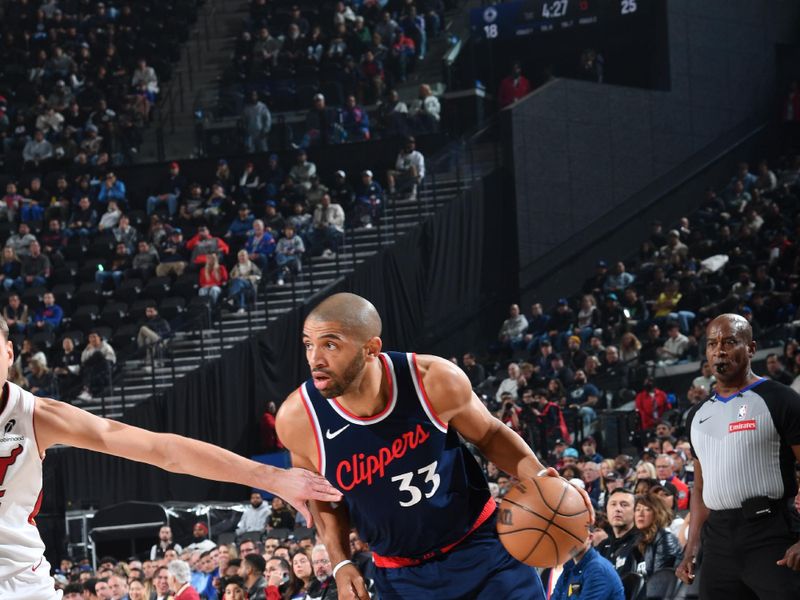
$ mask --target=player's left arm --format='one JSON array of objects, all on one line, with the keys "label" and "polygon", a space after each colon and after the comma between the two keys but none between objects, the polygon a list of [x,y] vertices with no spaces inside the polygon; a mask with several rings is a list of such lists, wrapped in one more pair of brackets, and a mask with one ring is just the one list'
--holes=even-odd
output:
[{"label": "player's left arm", "polygon": [[[474,392],[466,375],[460,368],[449,361],[430,355],[417,356],[417,364],[424,388],[433,409],[440,420],[453,427],[466,439],[475,445],[483,455],[497,465],[500,469],[521,479],[545,476],[559,477],[558,472],[552,468],[545,468],[522,438],[491,414]],[[583,498],[593,523],[595,515],[590,499],[585,490],[575,487]]]},{"label": "player's left arm", "polygon": [[269,491],[280,496],[303,512],[306,517],[310,516],[304,501],[311,498],[328,501],[338,501],[342,495],[321,476],[302,469],[285,470],[255,462],[211,444],[169,433],[157,433],[100,417],[66,403],[44,398],[35,398],[35,429],[38,447],[41,454],[54,445],[63,444],[104,453],[156,466],[171,472],[190,475],[211,480],[235,483]]},{"label": "player's left arm", "polygon": [[441,421],[453,427],[466,439],[475,445],[485,457],[492,461],[502,470],[521,479],[536,476],[545,468],[522,438],[490,413],[474,392],[466,375],[460,368],[448,361],[435,356],[419,355],[416,360],[425,390],[434,411]]}]

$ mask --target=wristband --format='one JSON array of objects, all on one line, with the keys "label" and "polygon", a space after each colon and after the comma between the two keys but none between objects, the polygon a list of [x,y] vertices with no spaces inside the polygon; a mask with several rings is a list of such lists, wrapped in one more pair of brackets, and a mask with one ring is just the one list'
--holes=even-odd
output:
[{"label": "wristband", "polygon": [[343,567],[349,564],[353,564],[351,560],[347,559],[341,561],[335,566],[334,567],[332,571],[332,574],[335,580],[338,571]]}]

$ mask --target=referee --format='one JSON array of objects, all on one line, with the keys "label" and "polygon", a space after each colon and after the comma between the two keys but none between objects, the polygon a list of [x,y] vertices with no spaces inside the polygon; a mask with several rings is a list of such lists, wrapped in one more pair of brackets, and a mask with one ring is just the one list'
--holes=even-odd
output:
[{"label": "referee", "polygon": [[691,583],[702,532],[703,551],[700,596],[701,600],[797,600],[800,596],[800,540],[792,501],[798,490],[794,474],[795,461],[800,461],[800,396],[787,386],[755,375],[750,368],[755,348],[751,326],[742,316],[725,314],[713,320],[707,328],[706,356],[717,381],[715,394],[693,408],[687,418],[695,471],[694,490],[691,496],[691,527],[684,557],[675,574],[685,583]]}]

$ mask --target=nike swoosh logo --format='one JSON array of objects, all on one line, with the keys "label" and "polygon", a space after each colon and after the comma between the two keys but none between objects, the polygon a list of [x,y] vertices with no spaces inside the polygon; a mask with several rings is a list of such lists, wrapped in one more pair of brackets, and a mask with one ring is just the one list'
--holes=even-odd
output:
[{"label": "nike swoosh logo", "polygon": [[329,428],[326,432],[326,437],[328,440],[332,440],[340,434],[350,426],[350,424],[346,424],[346,425],[339,429],[333,432],[331,432]]},{"label": "nike swoosh logo", "polygon": [[701,424],[710,419],[712,417],[707,417],[704,419],[700,419],[699,422]]},{"label": "nike swoosh logo", "polygon": [[43,558],[40,558],[39,562],[35,565],[37,566],[32,566],[31,570],[35,572],[41,565],[43,561]]}]

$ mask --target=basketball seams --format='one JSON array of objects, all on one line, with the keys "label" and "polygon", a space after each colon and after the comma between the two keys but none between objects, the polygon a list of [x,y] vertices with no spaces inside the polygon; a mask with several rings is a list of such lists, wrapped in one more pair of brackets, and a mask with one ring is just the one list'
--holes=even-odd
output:
[{"label": "basketball seams", "polygon": [[[573,555],[578,545],[582,545],[586,539],[580,535],[578,523],[589,512],[582,502],[578,505],[565,480],[558,478],[558,483],[545,479],[531,478],[523,481],[514,491],[518,492],[519,498],[512,494],[503,498],[503,504],[508,503],[506,511],[512,514],[517,511],[520,521],[515,529],[512,520],[506,525],[498,522],[497,533],[511,555],[522,562],[539,566],[552,566],[551,561],[561,561],[561,548],[571,547],[569,554]],[[562,505],[576,510],[566,513],[561,511]],[[533,487],[526,489],[524,485],[533,483]],[[521,534],[518,538],[510,534]],[[551,496],[557,501],[551,502]],[[544,515],[549,511],[549,518]],[[546,538],[549,542],[542,542]],[[550,548],[544,548],[549,544]]]},{"label": "basketball seams", "polygon": [[525,559],[521,562],[526,562],[530,557],[536,550],[541,542],[546,538],[550,541],[557,556],[558,552],[558,545],[555,540],[552,534],[551,534],[546,530],[549,528],[549,524],[546,529],[542,531],[537,542],[534,546],[525,557]]},{"label": "basketball seams", "polygon": [[[567,529],[555,522],[555,518],[558,513],[561,516],[578,516],[588,511],[585,509],[581,512],[570,515],[566,515],[553,511],[553,516],[549,519],[530,508],[507,498],[504,498],[504,502],[507,502],[547,522],[547,525],[542,533],[546,533],[547,529],[552,525],[558,529],[582,543],[584,540],[580,538]],[[512,533],[517,531],[521,531],[524,529],[515,529],[515,530],[503,533]],[[553,510],[553,509],[545,502],[549,509]],[[536,528],[528,528],[532,530]]]}]

